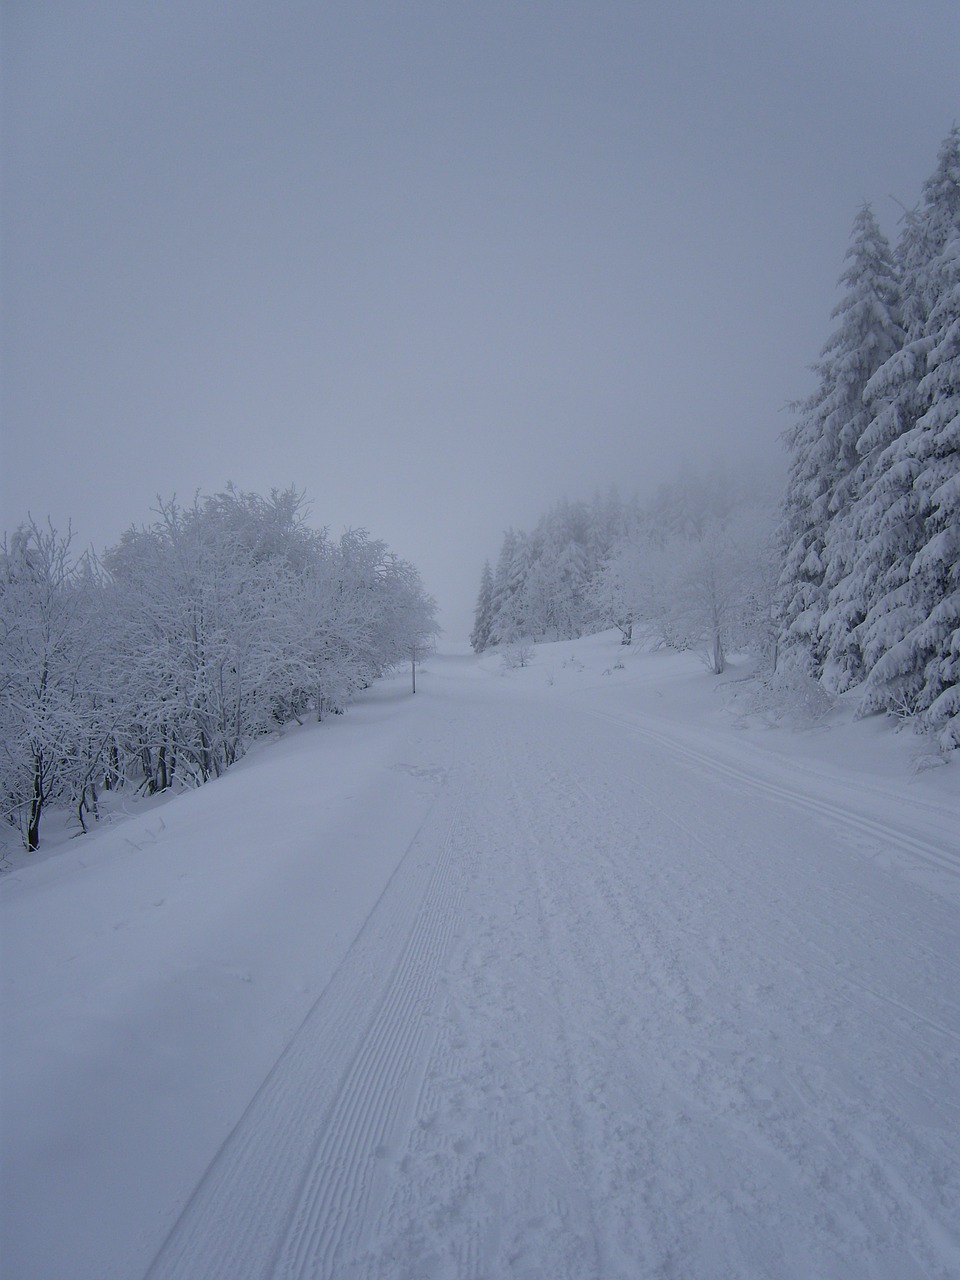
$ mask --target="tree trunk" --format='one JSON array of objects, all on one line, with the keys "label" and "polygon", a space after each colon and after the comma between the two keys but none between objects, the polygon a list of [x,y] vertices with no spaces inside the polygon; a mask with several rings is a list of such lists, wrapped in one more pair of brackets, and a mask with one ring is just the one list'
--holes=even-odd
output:
[{"label": "tree trunk", "polygon": [[43,786],[43,761],[42,752],[34,756],[33,788],[26,837],[26,849],[31,852],[37,850],[39,843],[39,832],[40,820],[44,801]]}]

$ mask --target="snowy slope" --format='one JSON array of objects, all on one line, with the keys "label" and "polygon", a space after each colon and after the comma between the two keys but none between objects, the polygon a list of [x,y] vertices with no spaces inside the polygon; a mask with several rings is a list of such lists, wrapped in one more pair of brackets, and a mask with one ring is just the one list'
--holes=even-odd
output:
[{"label": "snowy slope", "polygon": [[21,858],[0,882],[3,957],[3,1273],[18,1277],[489,1277],[952,1276],[960,1273],[960,1007],[960,798],[955,767],[910,772],[918,740],[842,720],[798,733],[725,712],[726,698],[690,656],[624,651],[608,636],[537,649],[532,667],[503,674],[496,658],[435,657],[421,675],[415,700],[401,678],[374,689],[342,722],[305,728],[258,750],[221,781],[33,863]]}]

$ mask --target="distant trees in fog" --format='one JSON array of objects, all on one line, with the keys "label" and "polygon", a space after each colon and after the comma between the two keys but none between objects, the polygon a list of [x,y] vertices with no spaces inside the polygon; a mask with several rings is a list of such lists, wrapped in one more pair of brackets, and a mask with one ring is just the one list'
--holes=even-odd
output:
[{"label": "distant trees in fog", "polygon": [[306,525],[303,497],[292,489],[265,497],[230,489],[187,506],[162,502],[150,527],[131,528],[99,564],[88,554],[74,557],[71,534],[31,522],[16,530],[0,554],[0,800],[4,817],[19,827],[27,848],[37,848],[42,810],[51,803],[72,805],[81,823],[96,815],[101,790],[130,784],[152,793],[175,784],[196,785],[217,776],[241,756],[251,741],[295,717],[343,711],[351,696],[435,635],[435,607],[414,568],[360,530],[335,539]]},{"label": "distant trees in fog", "polygon": [[494,571],[485,570],[472,638],[476,650],[525,637],[535,640],[571,638],[588,628],[618,626],[627,644],[638,623],[669,645],[699,649],[713,670],[722,672],[727,652],[753,648],[839,693],[859,688],[863,710],[884,709],[936,731],[944,750],[960,746],[960,127],[946,137],[919,207],[906,215],[899,243],[893,250],[866,206],[857,214],[833,318],[838,322],[815,367],[819,383],[810,398],[794,406],[794,421],[784,437],[790,454],[789,479],[778,512],[764,493],[687,472],[644,507],[634,502],[559,503],[529,534],[508,530]]},{"label": "distant trees in fog", "polygon": [[505,536],[495,572],[484,571],[472,639],[475,649],[525,639],[540,640],[574,638],[587,630],[617,626],[627,644],[638,626],[677,647],[699,650],[710,668],[721,672],[731,649],[770,645],[772,587],[776,574],[773,545],[774,505],[770,493],[717,473],[709,480],[687,467],[675,482],[662,486],[650,504],[621,500],[615,490],[589,504],[563,501],[550,510],[530,534],[509,530]]},{"label": "distant trees in fog", "polygon": [[600,567],[638,512],[635,503],[623,503],[614,488],[605,499],[597,494],[592,503],[561,501],[555,504],[529,533],[510,529],[505,534],[495,569],[484,566],[471,640],[476,652],[492,645],[524,640],[564,639],[581,634],[592,618],[588,591]]}]

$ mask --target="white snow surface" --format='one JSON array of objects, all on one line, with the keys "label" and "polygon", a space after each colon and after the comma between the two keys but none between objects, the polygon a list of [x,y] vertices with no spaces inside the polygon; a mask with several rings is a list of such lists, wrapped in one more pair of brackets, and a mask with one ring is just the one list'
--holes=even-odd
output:
[{"label": "white snow surface", "polygon": [[611,1277],[941,1278],[960,1276],[960,789],[956,764],[926,769],[921,740],[840,709],[815,724],[769,724],[736,701],[740,671],[719,683],[691,655],[623,648],[609,635],[537,648],[531,666],[504,673],[496,656],[437,655],[422,668],[414,698],[403,675],[377,684],[341,720],[300,728],[258,748],[218,782],[115,821],[44,856],[12,855],[0,883],[2,951],[2,1275],[8,1280],[252,1280],[309,1278]]}]

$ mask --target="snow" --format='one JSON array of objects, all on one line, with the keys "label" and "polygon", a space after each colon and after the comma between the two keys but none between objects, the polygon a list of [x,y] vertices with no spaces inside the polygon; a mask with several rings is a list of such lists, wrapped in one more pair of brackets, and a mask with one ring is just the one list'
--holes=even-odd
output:
[{"label": "snow", "polygon": [[827,717],[771,723],[735,667],[719,682],[692,655],[621,648],[616,633],[537,648],[530,666],[505,672],[496,654],[435,656],[421,669],[415,699],[404,676],[378,683],[344,716],[259,746],[218,782],[129,816],[41,857],[16,854],[0,883],[2,945],[2,1274],[22,1280],[310,1277],[888,1277],[892,1280],[960,1274],[960,965],[960,794],[955,763],[938,766],[922,738],[890,732],[886,719],[855,721],[842,700]]}]

